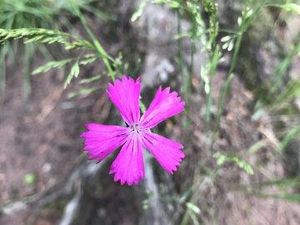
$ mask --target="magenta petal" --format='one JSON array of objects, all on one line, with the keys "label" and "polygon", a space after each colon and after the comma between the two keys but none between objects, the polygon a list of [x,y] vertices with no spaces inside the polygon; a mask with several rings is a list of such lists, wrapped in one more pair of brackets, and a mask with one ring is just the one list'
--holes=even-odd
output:
[{"label": "magenta petal", "polygon": [[88,154],[90,159],[95,159],[101,161],[123,144],[128,135],[128,128],[112,125],[105,125],[93,123],[86,124],[87,131],[83,132],[81,136],[84,140],[85,147],[84,148]]},{"label": "magenta petal", "polygon": [[143,138],[143,142],[144,146],[155,158],[159,163],[167,172],[171,174],[175,171],[177,170],[177,168],[184,157],[185,156],[182,150],[180,150],[184,147],[179,143],[173,140],[164,137],[154,133],[148,132],[144,134]]},{"label": "magenta petal", "polygon": [[144,179],[144,164],[143,155],[142,144],[139,137],[134,134],[128,137],[126,142],[123,146],[113,163],[110,170],[110,174],[114,174],[114,181],[119,181],[122,185],[126,183],[129,185],[138,184],[140,180]]},{"label": "magenta petal", "polygon": [[163,89],[160,87],[157,91],[155,96],[149,107],[141,119],[141,125],[145,128],[151,128],[155,126],[161,122],[175,115],[180,113],[184,110],[184,106],[185,104],[178,95],[177,92],[170,92],[170,88],[167,88]]},{"label": "magenta petal", "polygon": [[136,81],[131,78],[127,76],[124,76],[120,79],[116,80],[113,84],[109,84],[107,91],[109,97],[114,104],[118,109],[124,121],[128,124],[133,124],[138,122],[140,118],[139,100],[141,89],[141,84],[139,79],[136,80]]}]

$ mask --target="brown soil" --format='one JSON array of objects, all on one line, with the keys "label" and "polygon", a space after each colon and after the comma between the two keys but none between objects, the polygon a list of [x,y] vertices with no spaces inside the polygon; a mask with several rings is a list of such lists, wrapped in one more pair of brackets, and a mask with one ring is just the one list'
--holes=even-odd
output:
[{"label": "brown soil", "polygon": [[[28,99],[24,101],[24,93],[22,87],[22,79],[18,78],[22,75],[20,72],[12,73],[8,80],[4,102],[1,106],[0,121],[0,205],[4,205],[17,200],[26,200],[26,197],[38,195],[47,191],[66,178],[66,177],[82,153],[82,144],[79,136],[84,127],[84,123],[88,120],[86,111],[91,112],[90,116],[95,116],[99,120],[103,119],[110,107],[104,100],[105,96],[101,87],[92,98],[83,98],[70,101],[67,97],[67,93],[71,90],[76,90],[76,84],[64,91],[61,84],[63,78],[61,73],[38,76],[32,76],[32,92]],[[14,215],[0,217],[0,224],[21,225],[24,216],[30,216],[25,213],[18,214],[18,216]],[[25,176],[32,173],[36,180],[31,184],[25,182]],[[93,111],[94,107],[100,108],[104,106],[107,110],[102,110],[101,115]],[[36,224],[49,224],[48,220],[38,219]],[[50,221],[56,221],[57,215],[54,216],[51,214],[44,217],[50,217]]]}]

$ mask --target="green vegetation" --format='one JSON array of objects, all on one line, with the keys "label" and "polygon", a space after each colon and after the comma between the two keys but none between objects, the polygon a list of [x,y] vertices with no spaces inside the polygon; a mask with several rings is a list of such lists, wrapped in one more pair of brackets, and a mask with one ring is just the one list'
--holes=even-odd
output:
[{"label": "green vegetation", "polygon": [[[203,201],[199,195],[199,190],[208,183],[213,186],[227,169],[238,170],[250,178],[247,185],[236,184],[231,188],[256,197],[280,199],[300,203],[299,186],[300,171],[296,171],[294,175],[277,179],[265,176],[267,181],[259,183],[252,182],[251,178],[265,173],[261,165],[268,162],[258,160],[253,163],[249,158],[259,158],[265,148],[275,150],[271,153],[283,161],[300,159],[300,152],[297,159],[288,157],[291,142],[300,140],[300,112],[295,100],[300,98],[300,81],[290,76],[289,72],[294,61],[300,54],[300,34],[286,46],[278,41],[279,54],[274,56],[277,60],[269,75],[261,74],[258,61],[250,57],[249,49],[254,46],[246,44],[250,39],[259,46],[263,41],[265,33],[254,32],[265,28],[259,23],[264,17],[271,18],[276,17],[274,24],[269,25],[276,38],[275,26],[277,22],[285,23],[289,16],[300,16],[300,2],[291,1],[251,0],[243,1],[231,17],[235,24],[230,27],[225,26],[216,0],[143,0],[132,14],[131,22],[137,22],[143,15],[147,4],[165,5],[177,16],[177,33],[175,37],[178,49],[173,59],[176,65],[176,70],[182,93],[187,104],[187,110],[183,120],[183,129],[188,130],[193,122],[191,112],[193,93],[204,98],[201,115],[208,149],[205,160],[199,158],[192,171],[190,184],[181,191],[181,196],[173,197],[183,209],[182,218],[179,224],[203,224],[199,216],[202,209],[213,221],[215,213],[207,202],[207,208],[203,209],[196,203]],[[88,17],[96,18],[93,23],[110,20],[115,17],[93,7],[96,1],[83,1],[67,0],[63,1],[15,0],[0,0],[0,60],[0,80],[1,96],[5,93],[7,74],[7,62],[22,61],[24,96],[28,96],[31,90],[30,85],[31,75],[41,75],[52,70],[63,70],[65,75],[62,85],[65,89],[77,78],[80,89],[68,93],[68,98],[73,99],[79,96],[87,96],[96,91],[96,87],[85,86],[97,82],[104,76],[113,81],[120,74],[137,72],[128,70],[138,65],[128,66],[122,56],[122,52],[115,56],[105,47],[97,36]],[[250,108],[253,123],[261,119],[271,120],[274,136],[259,139],[246,148],[241,146],[240,150],[233,149],[227,152],[216,149],[214,145],[226,131],[222,127],[222,119],[226,113],[228,98],[238,97],[231,95],[232,86],[234,79],[240,79],[254,96]],[[199,74],[194,74],[196,62],[195,57],[197,51],[207,55]],[[101,63],[104,69],[101,73],[88,76],[81,76],[82,71],[89,67],[96,66]],[[220,80],[220,87],[215,87],[213,81],[218,75],[218,71],[225,65],[225,75]],[[190,40],[190,60],[184,60],[184,40]],[[33,68],[33,60],[35,55],[42,55],[45,63]],[[28,185],[34,184],[36,180],[35,174],[27,174],[23,181]],[[182,20],[190,23],[188,31],[183,31]],[[276,188],[277,193],[267,193],[270,187]],[[199,87],[193,84],[193,80],[199,79]],[[54,47],[59,49],[59,53],[50,50]],[[145,111],[145,105],[141,103],[142,111]],[[213,97],[213,93],[218,93],[218,97]],[[266,81],[260,78],[265,75]],[[76,26],[70,20],[76,21]],[[22,52],[21,57],[16,54]]]}]

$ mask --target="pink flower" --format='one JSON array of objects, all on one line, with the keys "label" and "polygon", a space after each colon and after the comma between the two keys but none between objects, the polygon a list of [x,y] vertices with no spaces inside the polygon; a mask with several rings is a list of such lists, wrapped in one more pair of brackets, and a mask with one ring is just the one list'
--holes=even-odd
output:
[{"label": "pink flower", "polygon": [[171,174],[175,171],[184,157],[184,154],[182,150],[183,146],[179,143],[154,133],[149,130],[161,122],[183,111],[185,103],[181,99],[176,92],[170,92],[170,88],[158,89],[154,98],[146,112],[141,117],[140,112],[139,101],[141,89],[141,84],[139,79],[135,81],[131,78],[127,76],[123,76],[120,80],[116,80],[113,84],[109,84],[107,91],[108,96],[119,111],[123,119],[127,125],[127,127],[112,125],[107,125],[92,123],[86,125],[87,131],[83,132],[81,136],[84,140],[85,144],[85,149],[91,159],[102,160],[112,153],[116,149],[121,147],[120,151],[113,163],[110,170],[110,174],[114,174],[114,181],[119,181],[122,185],[126,183],[129,185],[138,184],[144,177],[144,167],[143,152],[145,148],[152,154],[164,170]]}]

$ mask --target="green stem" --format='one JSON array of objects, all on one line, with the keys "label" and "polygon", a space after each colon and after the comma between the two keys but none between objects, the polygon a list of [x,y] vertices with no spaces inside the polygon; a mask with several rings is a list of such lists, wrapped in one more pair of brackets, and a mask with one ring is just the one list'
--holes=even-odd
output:
[{"label": "green stem", "polygon": [[[183,50],[182,52],[183,46],[182,40],[180,37],[178,40],[178,53],[177,51],[178,57],[178,65],[179,65],[183,81],[182,91],[184,96],[184,99],[186,103],[186,105],[188,105],[190,96],[191,84],[191,78],[189,74],[190,71],[187,71],[191,68],[187,68],[185,65],[184,61]],[[177,11],[177,33],[180,34],[182,33],[181,20],[180,16],[180,11]],[[189,126],[189,121],[188,121],[186,116],[184,116],[183,119],[182,123],[185,128]],[[187,108],[186,106],[186,112],[190,111],[189,110],[188,106]]]},{"label": "green stem", "polygon": [[228,74],[227,78],[223,87],[222,88],[219,98],[218,112],[217,117],[217,129],[219,129],[221,116],[224,110],[225,100],[225,99],[228,94],[230,90],[232,79],[233,81],[234,76],[233,72],[235,68],[237,63],[237,59],[240,48],[241,43],[243,35],[243,32],[239,33],[237,38],[231,64]]},{"label": "green stem", "polygon": [[81,13],[79,10],[77,14],[84,28],[92,40],[93,42],[93,44],[97,51],[99,55],[102,59],[108,72],[108,73],[112,80],[115,80],[115,72],[111,66],[110,62],[108,61],[110,60],[114,61],[108,54],[104,49],[100,42],[97,39],[93,33],[88,26],[87,22],[85,18]]},{"label": "green stem", "polygon": [[237,60],[240,49],[243,36],[246,31],[252,22],[255,16],[255,14],[259,12],[260,8],[258,7],[253,14],[251,18],[245,19],[242,23],[240,27],[240,31],[238,32],[237,37],[235,44],[234,51],[231,62],[230,68],[227,75],[227,78],[222,88],[219,98],[218,106],[217,123],[217,130],[219,129],[221,116],[223,114],[225,101],[226,97],[229,93],[230,91],[231,83],[234,77],[233,73],[235,69],[237,64]]},{"label": "green stem", "polygon": [[30,74],[31,63],[33,55],[34,50],[32,45],[28,44],[25,46],[24,52],[25,50],[24,60],[23,81],[24,101],[25,99],[26,101],[28,97],[31,92],[31,72]]},{"label": "green stem", "polygon": [[238,55],[240,50],[242,39],[244,34],[252,23],[257,14],[261,11],[263,7],[266,7],[265,1],[258,6],[256,8],[250,17],[247,18],[243,18],[242,24],[240,26],[240,30],[237,35],[237,38],[235,44],[234,51],[229,71],[227,75],[227,78],[222,88],[219,98],[218,106],[217,123],[217,130],[219,130],[220,124],[221,115],[223,114],[225,101],[226,97],[229,93],[230,91],[231,83],[234,77],[233,73],[236,67]]},{"label": "green stem", "polygon": [[1,62],[0,67],[0,106],[3,103],[5,94],[6,80],[6,68],[5,61],[7,50],[6,45],[4,45],[0,50],[0,58]]}]

